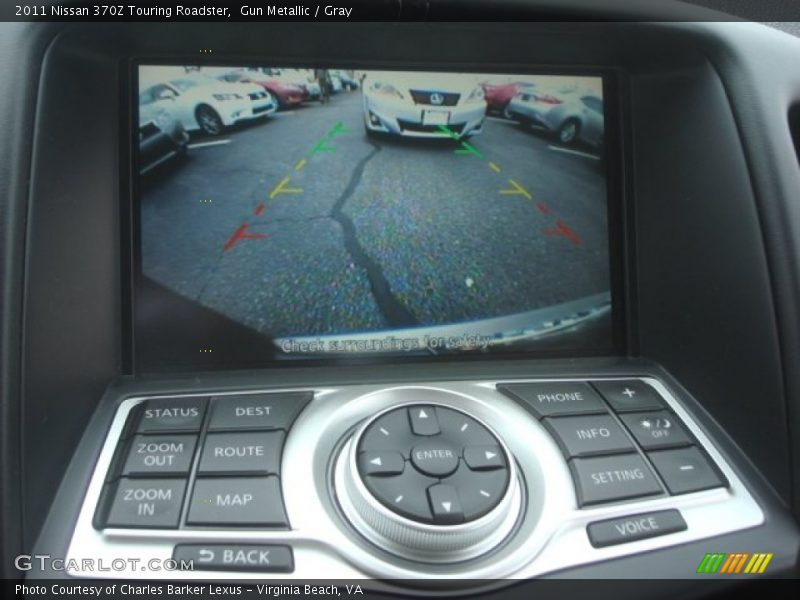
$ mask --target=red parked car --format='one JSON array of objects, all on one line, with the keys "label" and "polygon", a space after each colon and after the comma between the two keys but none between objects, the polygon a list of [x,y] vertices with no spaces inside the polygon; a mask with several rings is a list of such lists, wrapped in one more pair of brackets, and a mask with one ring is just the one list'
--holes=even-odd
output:
[{"label": "red parked car", "polygon": [[309,99],[308,90],[301,86],[268,78],[265,74],[234,71],[217,77],[222,81],[238,83],[254,83],[264,88],[273,98],[277,104],[279,109],[286,109],[300,104]]},{"label": "red parked car", "polygon": [[487,111],[500,114],[503,114],[509,102],[518,92],[521,84],[517,82],[502,84],[494,84],[486,83],[482,84],[487,104]]}]

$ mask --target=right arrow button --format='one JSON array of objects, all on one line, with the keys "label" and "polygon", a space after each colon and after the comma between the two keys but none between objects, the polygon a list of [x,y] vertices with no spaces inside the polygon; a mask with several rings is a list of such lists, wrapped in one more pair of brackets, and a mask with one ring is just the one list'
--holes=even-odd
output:
[{"label": "right arrow button", "polygon": [[465,448],[464,453],[464,460],[471,469],[476,470],[490,470],[499,469],[505,467],[506,463],[503,451],[499,446],[493,445],[491,446],[470,446]]}]

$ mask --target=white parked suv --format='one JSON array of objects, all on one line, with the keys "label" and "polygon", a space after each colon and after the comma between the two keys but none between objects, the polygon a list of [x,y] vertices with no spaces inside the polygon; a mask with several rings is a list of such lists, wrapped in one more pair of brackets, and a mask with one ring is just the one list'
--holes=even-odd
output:
[{"label": "white parked suv", "polygon": [[247,83],[224,83],[211,78],[201,77],[186,77],[173,79],[145,87],[140,89],[139,98],[140,107],[154,105],[162,108],[181,123],[186,131],[201,130],[210,135],[218,135],[228,126],[243,120],[259,118],[275,112],[277,106],[268,93],[259,85]]}]

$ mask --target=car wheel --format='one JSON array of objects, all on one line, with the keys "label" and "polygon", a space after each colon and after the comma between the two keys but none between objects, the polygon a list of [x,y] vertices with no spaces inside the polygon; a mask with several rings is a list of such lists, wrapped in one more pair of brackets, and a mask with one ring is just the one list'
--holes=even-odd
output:
[{"label": "car wheel", "polygon": [[273,104],[275,105],[277,111],[278,110],[282,108],[282,107],[280,102],[277,96],[271,92],[267,91],[268,96]]},{"label": "car wheel", "polygon": [[196,119],[201,129],[208,135],[220,135],[224,129],[224,123],[216,111],[209,106],[203,105],[198,108],[196,112]]},{"label": "car wheel", "polygon": [[563,144],[572,144],[577,140],[580,129],[580,123],[574,119],[569,119],[563,123],[558,130],[557,135],[558,140]]},{"label": "car wheel", "polygon": [[505,119],[512,120],[514,120],[514,117],[510,110],[510,103],[507,103],[500,111],[502,115]]}]

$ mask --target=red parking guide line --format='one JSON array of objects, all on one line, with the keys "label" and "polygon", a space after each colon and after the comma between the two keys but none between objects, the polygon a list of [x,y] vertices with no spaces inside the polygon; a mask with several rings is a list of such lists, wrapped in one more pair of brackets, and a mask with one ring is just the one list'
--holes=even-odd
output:
[{"label": "red parking guide line", "polygon": [[255,207],[254,214],[257,216],[259,216],[264,212],[265,206],[262,202]]},{"label": "red parking guide line", "polygon": [[557,220],[554,228],[548,228],[543,231],[546,236],[562,236],[569,240],[573,245],[578,246],[582,245],[582,240],[579,235],[574,232],[571,228],[561,221]]},{"label": "red parking guide line", "polygon": [[256,233],[250,234],[246,232],[248,225],[245,223],[240,226],[231,236],[227,241],[223,247],[223,252],[226,252],[233,248],[241,239],[262,239],[267,236],[264,234]]},{"label": "red parking guide line", "polygon": [[537,204],[537,208],[542,215],[546,215],[550,214],[550,210],[549,209],[542,201]]}]

